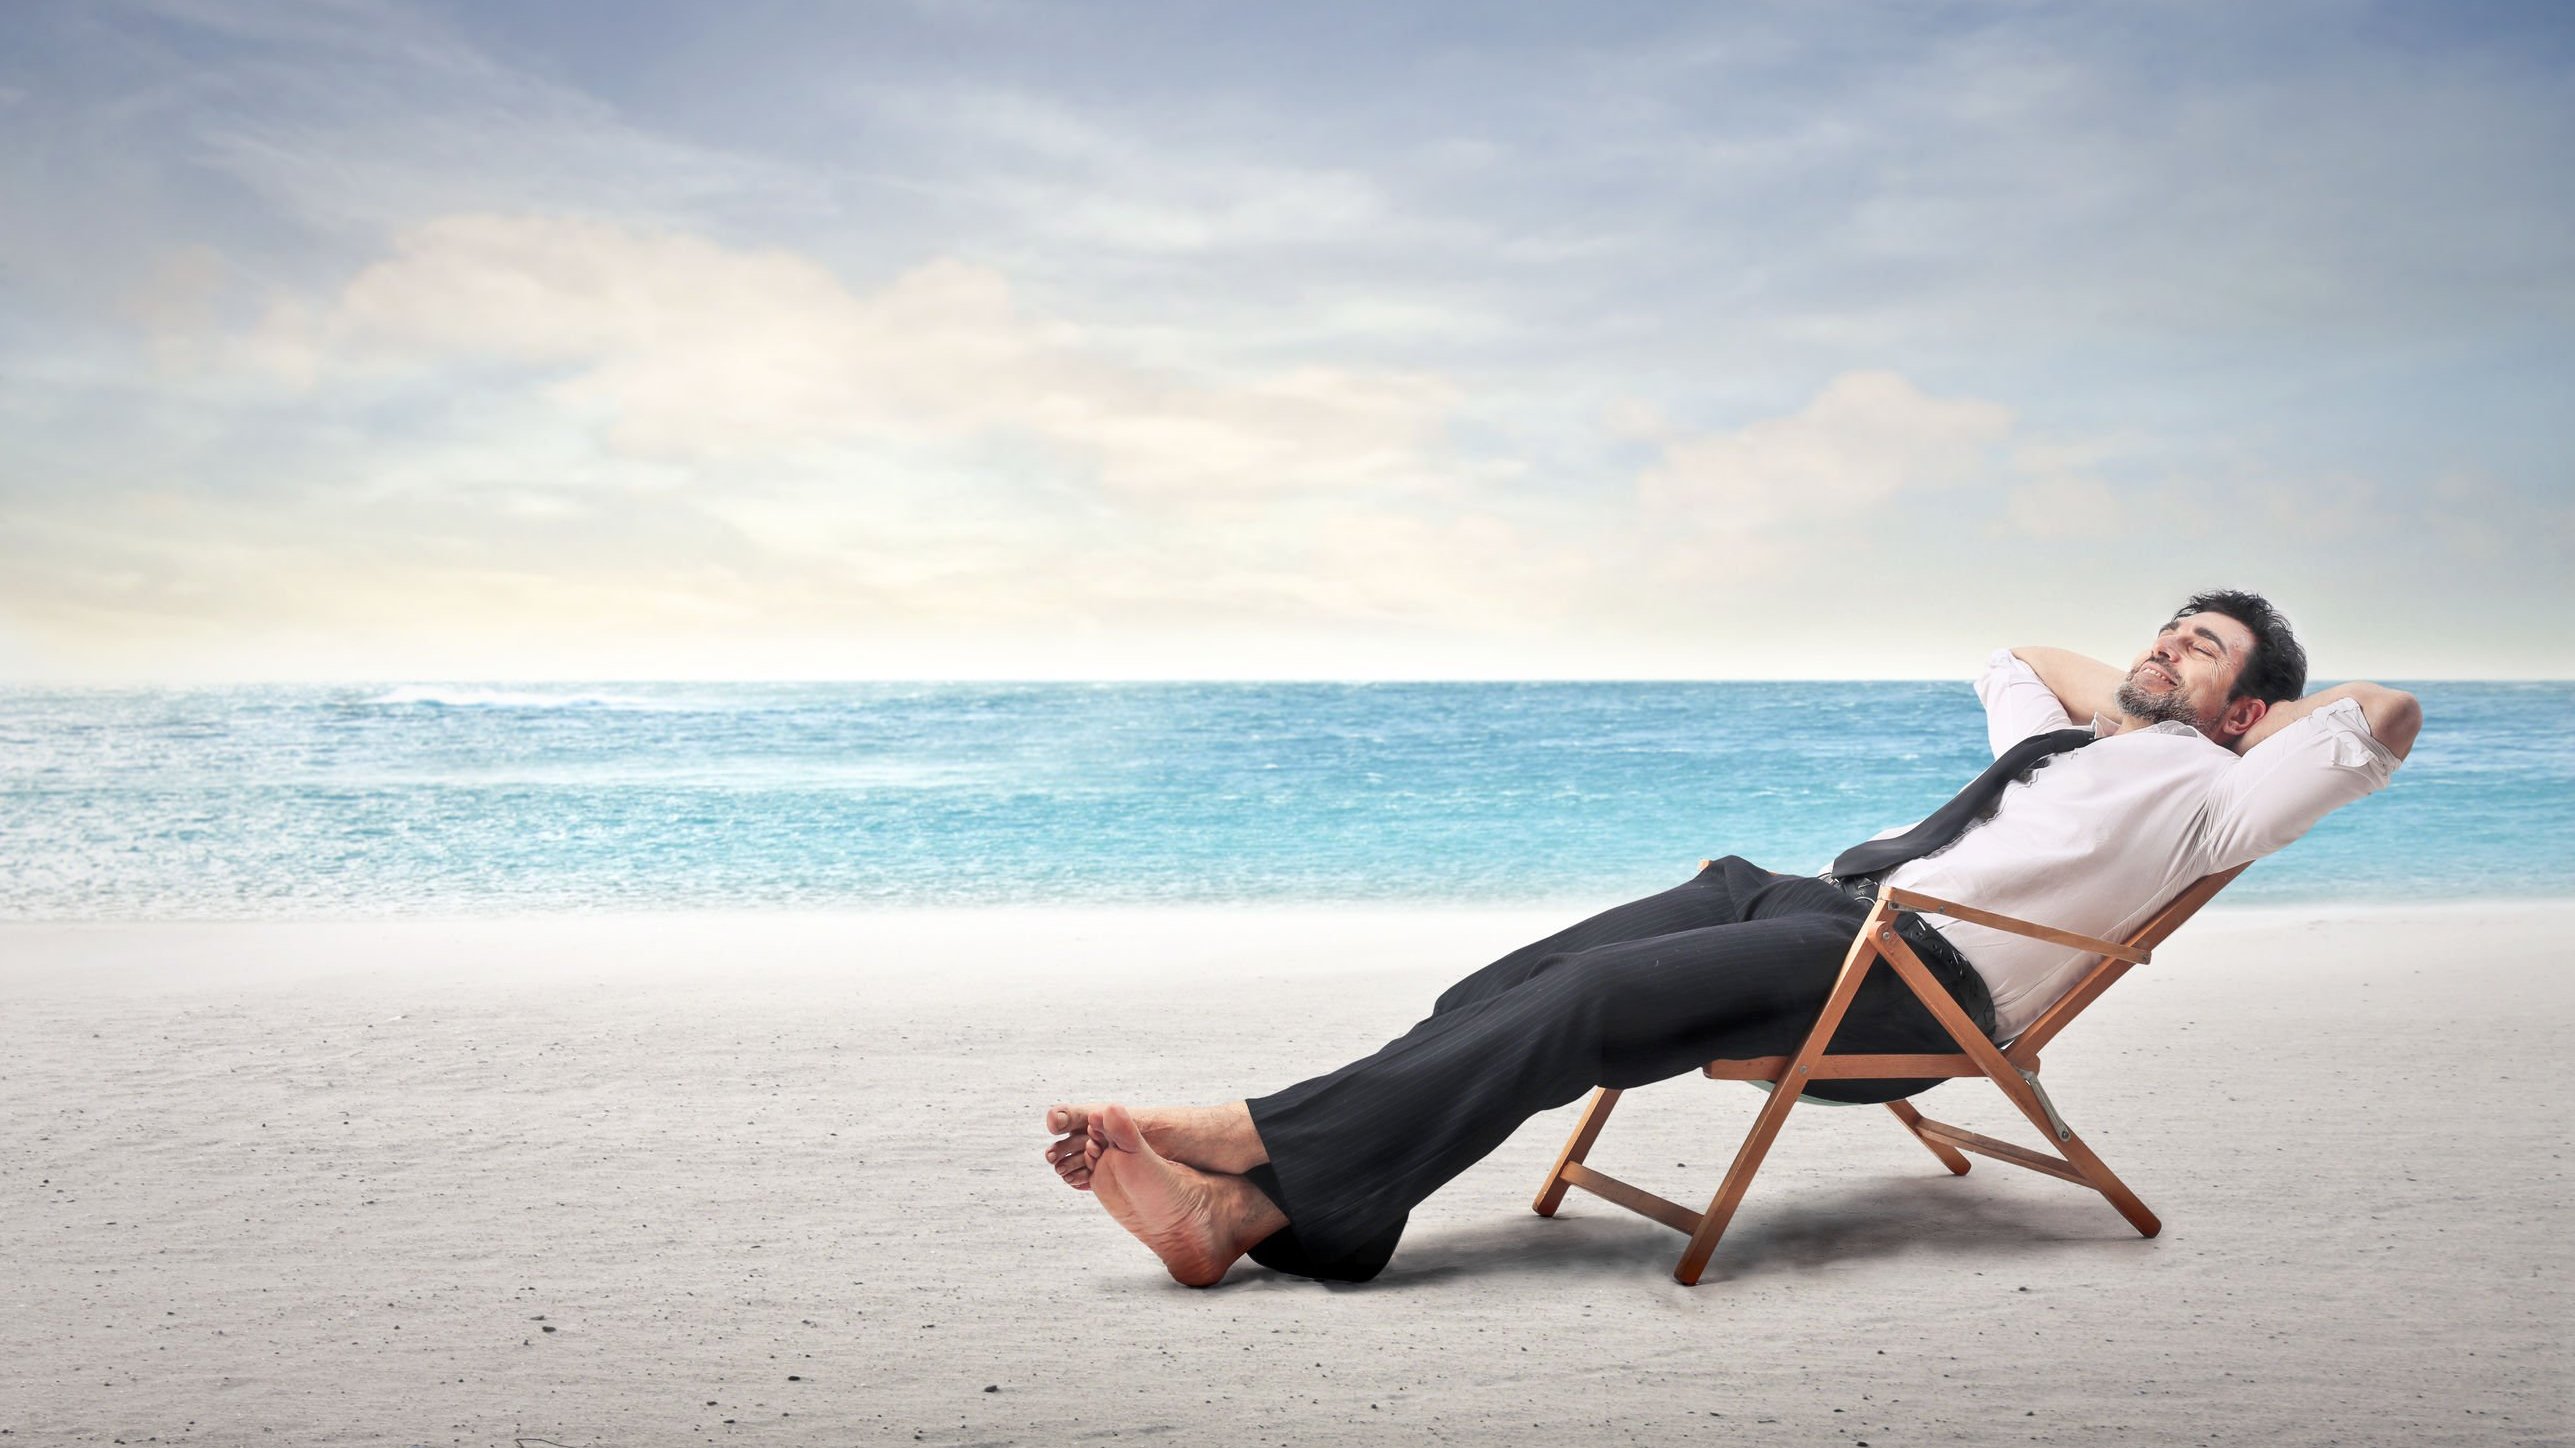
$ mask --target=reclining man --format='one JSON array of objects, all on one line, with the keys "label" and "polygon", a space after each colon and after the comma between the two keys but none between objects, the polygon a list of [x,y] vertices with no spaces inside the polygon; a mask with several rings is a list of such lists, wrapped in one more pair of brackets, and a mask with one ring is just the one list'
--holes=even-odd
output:
[{"label": "reclining man", "polygon": [[[1687,1072],[1712,1059],[1789,1054],[1812,1027],[1880,881],[2102,938],[2125,936],[2189,882],[2280,849],[2333,809],[2381,788],[2412,745],[2421,717],[2413,695],[2362,682],[2302,697],[2307,661],[2283,618],[2259,595],[2222,590],[2191,597],[2125,671],[2057,648],[1997,651],[1977,683],[1998,761],[1959,797],[1918,825],[1854,846],[1821,878],[1777,875],[1730,856],[1666,892],[1620,906],[1518,950],[1449,988],[1427,1018],[1371,1056],[1268,1096],[1207,1107],[1054,1106],[1047,1157],[1068,1185],[1089,1191],[1185,1285],[1213,1286],[1239,1257],[1310,1277],[1364,1282],[1386,1265],[1412,1205],[1500,1144],[1528,1117],[1602,1086],[1628,1088]],[[1898,928],[1979,1028],[2006,1043],[2073,985],[2089,956],[1960,920],[1934,924],[1907,913]],[[1838,1052],[1954,1051],[1937,1021],[1889,970],[1872,971],[1831,1046]],[[1816,1083],[1813,1093],[1888,1100],[1930,1083]]]}]

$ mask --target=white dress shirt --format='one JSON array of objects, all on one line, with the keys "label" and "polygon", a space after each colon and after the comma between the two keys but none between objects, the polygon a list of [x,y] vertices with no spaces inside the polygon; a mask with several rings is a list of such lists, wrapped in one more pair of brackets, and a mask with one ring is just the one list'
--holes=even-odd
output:
[{"label": "white dress shirt", "polygon": [[[1896,867],[1886,879],[1897,886],[2099,938],[2124,939],[2181,889],[2205,875],[2259,858],[2291,842],[2333,809],[2382,788],[2397,765],[2396,756],[2372,736],[2359,703],[2346,698],[2299,719],[2239,756],[2178,721],[2110,734],[2111,721],[2095,719],[2096,743],[2047,758],[2025,781],[2008,784],[1995,811],[1942,849]],[[2010,1041],[2075,984],[2092,956],[1969,922],[1932,917],[1932,922],[1985,979],[1994,1000],[1998,1039]],[[2032,669],[2008,650],[1996,650],[1974,687],[1987,710],[1990,744],[1997,755],[2033,733],[2070,727],[2068,713]]]}]

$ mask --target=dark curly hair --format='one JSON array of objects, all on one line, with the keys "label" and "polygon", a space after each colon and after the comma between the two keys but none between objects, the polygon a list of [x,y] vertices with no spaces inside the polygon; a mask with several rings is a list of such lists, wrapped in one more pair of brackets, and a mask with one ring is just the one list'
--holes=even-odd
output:
[{"label": "dark curly hair", "polygon": [[2262,595],[2238,590],[2211,590],[2194,594],[2173,614],[2173,622],[2196,613],[2217,613],[2241,622],[2256,641],[2231,691],[2230,700],[2251,695],[2273,704],[2295,699],[2304,693],[2308,661],[2286,618]]}]

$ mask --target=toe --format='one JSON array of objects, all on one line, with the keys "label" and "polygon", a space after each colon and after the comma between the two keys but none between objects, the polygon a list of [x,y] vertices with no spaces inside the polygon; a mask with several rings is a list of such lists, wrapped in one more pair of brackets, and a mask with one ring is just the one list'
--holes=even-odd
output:
[{"label": "toe", "polygon": [[1106,1148],[1156,1157],[1147,1144],[1140,1129],[1124,1106],[1112,1102],[1094,1116],[1092,1137]]}]

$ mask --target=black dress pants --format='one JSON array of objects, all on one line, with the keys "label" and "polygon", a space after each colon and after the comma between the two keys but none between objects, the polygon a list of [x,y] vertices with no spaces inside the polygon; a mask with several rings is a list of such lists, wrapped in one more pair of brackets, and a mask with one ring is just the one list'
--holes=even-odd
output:
[{"label": "black dress pants", "polygon": [[[1814,1024],[1868,907],[1822,879],[1773,874],[1730,856],[1667,892],[1616,907],[1509,954],[1444,991],[1429,1017],[1367,1058],[1247,1103],[1270,1162],[1248,1175],[1279,1207],[1291,1225],[1252,1249],[1253,1260],[1280,1270],[1331,1280],[1367,1281],[1389,1260],[1412,1206],[1496,1147],[1532,1114],[1570,1102],[1596,1086],[1629,1088],[1691,1071],[1711,1059],[1793,1053]],[[1831,1046],[1837,1051],[1940,1052],[1956,1045],[1889,967],[1873,968]],[[1972,1018],[1991,1033],[1991,1000],[1972,971],[1934,969]],[[1894,1100],[1935,1082],[1817,1083],[1815,1095],[1841,1086],[1852,1100]]]}]

